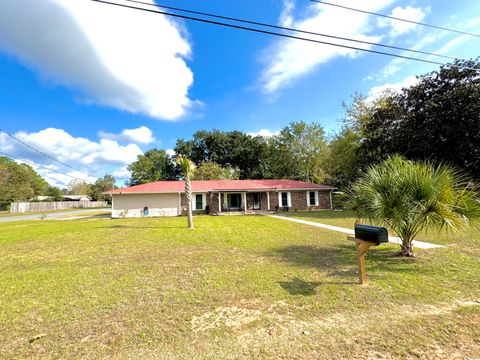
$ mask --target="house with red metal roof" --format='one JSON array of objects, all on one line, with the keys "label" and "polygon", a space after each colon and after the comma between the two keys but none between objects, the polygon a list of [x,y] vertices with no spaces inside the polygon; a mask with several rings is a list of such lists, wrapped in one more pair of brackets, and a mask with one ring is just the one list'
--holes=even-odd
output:
[{"label": "house with red metal roof", "polygon": [[[333,187],[293,180],[285,180],[213,180],[191,181],[192,195],[192,209],[195,214],[204,213],[214,215],[252,213],[265,213],[282,210],[319,210],[332,209],[332,193]],[[112,195],[112,217],[177,216],[186,214],[187,206],[184,190],[185,186],[184,181],[158,181],[145,184],[113,190],[105,193]]]}]

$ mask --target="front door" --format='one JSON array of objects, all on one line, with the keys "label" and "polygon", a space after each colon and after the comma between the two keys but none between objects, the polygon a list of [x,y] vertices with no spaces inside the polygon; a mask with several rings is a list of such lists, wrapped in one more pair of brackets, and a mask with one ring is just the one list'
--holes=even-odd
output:
[{"label": "front door", "polygon": [[228,208],[233,209],[240,209],[241,205],[241,194],[227,194],[227,202]]},{"label": "front door", "polygon": [[253,196],[253,209],[255,210],[259,210],[260,208],[260,193],[254,193]]}]

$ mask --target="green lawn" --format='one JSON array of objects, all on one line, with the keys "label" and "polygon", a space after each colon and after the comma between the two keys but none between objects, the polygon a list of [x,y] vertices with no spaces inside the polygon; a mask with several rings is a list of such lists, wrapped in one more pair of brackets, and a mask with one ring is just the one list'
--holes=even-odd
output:
[{"label": "green lawn", "polygon": [[[417,250],[417,259],[404,259],[393,256],[399,249],[391,244],[371,249],[366,263],[371,283],[365,287],[357,286],[355,249],[343,234],[263,216],[235,216],[215,217],[201,216],[195,218],[196,230],[187,230],[185,218],[137,219],[93,219],[62,221],[30,221],[0,224],[0,358],[149,358],[153,359],[324,358],[428,358],[432,359],[477,358],[480,351],[480,234],[472,232],[461,238],[452,236],[441,239],[458,245],[432,250]],[[351,222],[351,214],[339,212],[321,212],[317,221],[339,224]]]},{"label": "green lawn", "polygon": [[[298,211],[280,212],[279,215],[289,217],[331,225],[353,229],[355,221],[357,220],[353,211],[349,211]],[[471,247],[469,245],[480,246],[480,236],[476,235],[480,229],[474,229],[458,234],[450,232],[444,230],[440,231],[433,229],[421,232],[416,239],[437,244],[452,245],[458,246],[456,245]],[[390,229],[389,233],[396,235]]]}]

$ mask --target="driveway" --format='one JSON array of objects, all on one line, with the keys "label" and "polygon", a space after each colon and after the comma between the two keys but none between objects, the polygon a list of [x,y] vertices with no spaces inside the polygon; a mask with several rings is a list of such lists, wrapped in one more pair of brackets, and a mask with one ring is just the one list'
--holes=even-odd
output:
[{"label": "driveway", "polygon": [[41,213],[30,215],[25,215],[0,217],[0,223],[7,222],[17,221],[30,220],[41,219],[42,217],[51,218],[56,218],[61,217],[67,215],[73,215],[85,213],[89,213],[99,211],[111,211],[110,207],[106,208],[90,208],[86,209],[68,210],[60,212],[48,213]]}]

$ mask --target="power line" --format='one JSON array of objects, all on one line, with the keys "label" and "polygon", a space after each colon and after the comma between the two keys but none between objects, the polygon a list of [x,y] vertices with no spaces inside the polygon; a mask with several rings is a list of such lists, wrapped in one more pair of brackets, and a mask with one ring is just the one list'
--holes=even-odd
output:
[{"label": "power line", "polygon": [[44,156],[61,164],[71,169],[79,172],[84,173],[89,176],[96,178],[96,177],[84,171],[75,168],[70,165],[55,158],[39,150],[27,143],[19,139],[13,135],[1,129],[0,128],[0,132],[1,132],[7,135],[13,139],[19,142],[30,149]]},{"label": "power line", "polygon": [[93,181],[84,179],[71,175],[54,170],[51,169],[45,166],[34,163],[9,154],[4,153],[0,151],[0,155],[2,155],[10,158],[13,159],[24,162],[32,166],[43,168],[55,173],[59,174],[88,183],[93,183]]},{"label": "power line", "polygon": [[452,60],[466,60],[451,56],[434,53],[418,50],[410,49],[402,47],[373,42],[338,36],[322,33],[304,30],[288,27],[281,26],[255,21],[248,20],[209,13],[175,7],[157,4],[148,3],[136,0],[122,0],[127,2],[134,3],[181,12],[205,16],[220,19],[232,21],[276,29],[289,31],[335,39],[359,43],[381,47],[426,55],[439,57]]},{"label": "power line", "polygon": [[373,15],[390,19],[409,23],[428,27],[446,31],[477,37],[480,37],[480,34],[477,34],[463,31],[444,27],[436,25],[429,24],[406,19],[396,17],[378,13],[363,10],[342,5],[327,2],[319,0],[309,0],[309,1],[321,4],[340,8],[352,11]]},{"label": "power line", "polygon": [[[292,39],[327,45],[360,51],[382,55],[420,62],[443,66],[448,65],[438,61],[423,59],[397,54],[390,53],[382,51],[361,48],[352,46],[344,45],[318,40],[280,33],[249,27],[226,23],[189,16],[172,13],[168,13],[163,11],[147,9],[103,0],[90,0],[90,1],[126,8],[164,15],[174,17],[206,23],[221,26],[243,30]],[[480,69],[453,64],[448,64],[452,67],[469,70],[479,71]]]}]

